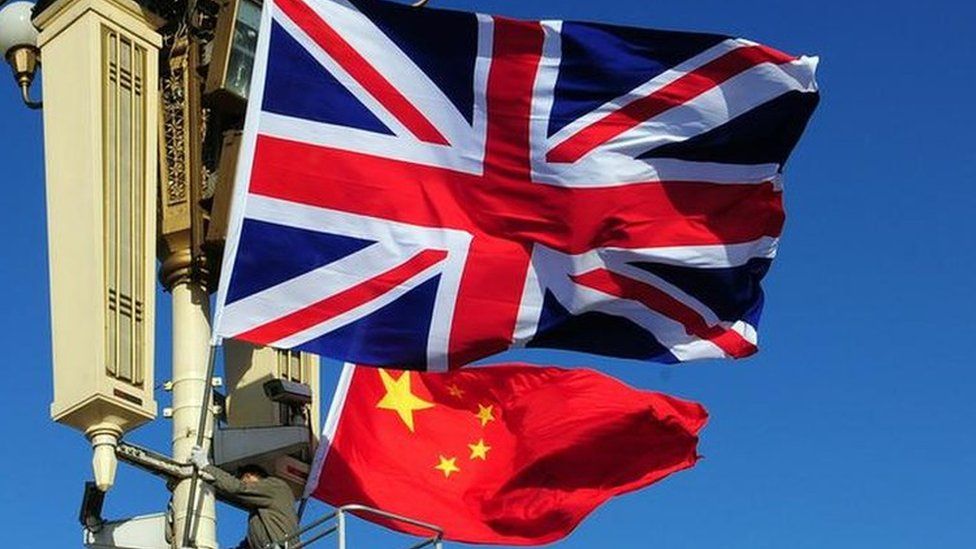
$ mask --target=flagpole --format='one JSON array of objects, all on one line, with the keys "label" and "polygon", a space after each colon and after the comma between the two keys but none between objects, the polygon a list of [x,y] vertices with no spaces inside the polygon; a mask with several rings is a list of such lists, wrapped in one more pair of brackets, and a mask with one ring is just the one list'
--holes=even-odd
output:
[{"label": "flagpole", "polygon": [[[207,425],[210,415],[208,411],[212,391],[216,357],[216,350],[221,343],[216,337],[211,343],[209,349],[205,381],[196,435],[195,446],[203,446],[207,429]],[[194,464],[186,506],[187,512],[185,526],[184,524],[182,547],[191,547],[195,540],[196,534],[196,522],[194,521],[196,508],[193,504],[195,500],[201,470]]]}]

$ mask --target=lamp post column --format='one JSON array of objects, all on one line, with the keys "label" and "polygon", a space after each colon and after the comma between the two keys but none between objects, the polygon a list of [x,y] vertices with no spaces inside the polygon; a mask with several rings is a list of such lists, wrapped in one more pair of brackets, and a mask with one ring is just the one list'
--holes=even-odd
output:
[{"label": "lamp post column", "polygon": [[[160,135],[163,141],[160,157],[159,257],[162,261],[159,278],[172,297],[172,417],[173,425],[172,456],[177,461],[188,462],[191,448],[196,444],[201,414],[208,414],[204,429],[203,446],[209,450],[213,429],[212,406],[201,411],[204,392],[209,390],[207,375],[211,329],[210,318],[207,257],[202,248],[205,221],[201,203],[204,173],[202,143],[206,122],[201,103],[201,82],[197,69],[200,62],[200,44],[183,36],[174,39],[165,50],[167,62],[160,80],[162,103]],[[171,501],[174,524],[173,548],[181,547],[188,524],[194,548],[216,548],[215,498],[212,486],[199,481],[195,491],[191,489],[194,479],[185,479],[174,487]],[[194,495],[194,502],[188,506],[191,490]]]},{"label": "lamp post column", "polygon": [[[210,334],[209,305],[209,295],[204,284],[188,276],[181,276],[173,283],[170,290],[172,297],[172,419],[173,425],[172,454],[175,461],[188,461],[191,449],[196,441],[201,410],[200,405],[205,390],[213,390],[207,386],[206,373]],[[200,482],[197,486],[192,516],[195,546],[199,548],[216,548],[216,515],[214,489],[207,483]],[[187,479],[180,482],[174,487],[172,497],[174,528],[173,546],[179,548],[190,511],[187,506],[192,479]],[[204,442],[205,448],[209,448],[212,437],[213,420],[211,416],[207,421]],[[209,409],[205,412],[212,415]]]}]

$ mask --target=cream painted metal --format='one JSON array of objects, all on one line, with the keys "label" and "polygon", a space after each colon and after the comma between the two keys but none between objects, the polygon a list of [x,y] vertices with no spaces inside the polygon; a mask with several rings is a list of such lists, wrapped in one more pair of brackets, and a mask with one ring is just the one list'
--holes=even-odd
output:
[{"label": "cream painted metal", "polygon": [[[253,461],[290,483],[297,496],[302,493],[309,468],[308,464],[313,456],[320,432],[320,359],[314,355],[252,345],[242,341],[224,340],[223,345],[225,386],[227,390],[226,408],[227,426],[231,429],[247,429],[284,426],[301,426],[307,430],[310,440],[305,462],[292,458],[282,451]],[[288,406],[270,400],[264,392],[263,384],[273,379],[283,379],[307,385],[311,388],[313,397],[311,405],[307,407],[306,417],[290,417],[291,411]],[[260,445],[254,445],[256,451]]]},{"label": "cream painted metal", "polygon": [[83,539],[85,547],[95,549],[160,549],[168,546],[165,540],[166,518],[164,512],[121,520],[106,522],[98,531],[84,530]]},{"label": "cream painted metal", "polygon": [[229,429],[216,429],[213,441],[213,464],[230,471],[247,464],[254,463],[302,450],[308,448],[308,430],[303,426],[291,426],[256,427]]},{"label": "cream painted metal", "polygon": [[[160,77],[161,20],[131,0],[57,0],[36,17],[39,47],[44,64],[45,134],[54,370],[53,419],[83,431],[92,443],[95,478],[99,489],[106,490],[114,483],[119,439],[125,432],[155,418],[153,340],[156,257],[163,261],[160,276],[172,296],[173,309],[172,452],[174,463],[185,463],[201,430],[204,446],[210,447],[213,430],[212,409],[199,406],[210,389],[207,373],[210,336],[206,257],[201,248],[205,217],[199,210],[203,177],[198,67],[199,43],[176,43]],[[307,418],[298,421],[318,437],[318,359],[262,348],[228,370],[235,383],[230,396],[230,414],[238,424],[296,425],[286,408],[267,399],[256,380],[267,375],[310,384],[316,397]],[[187,479],[175,481],[172,500],[173,547],[180,546],[184,531],[191,531],[195,547],[216,548],[215,502],[212,486]],[[287,455],[277,455],[266,466],[299,485],[308,465]],[[159,89],[168,92],[161,102]]]},{"label": "cream painted metal", "polygon": [[319,409],[320,405],[319,384],[319,358],[314,355],[259,346],[236,340],[224,340],[222,346],[224,354],[224,374],[227,391],[227,424],[232,427],[265,427],[291,424],[286,407],[268,399],[264,392],[263,383],[273,379],[282,379],[306,384],[312,388],[313,400],[311,407],[311,425],[317,439],[319,428]]},{"label": "cream painted metal", "polygon": [[114,448],[121,434],[155,418],[157,408],[153,393],[156,180],[157,176],[158,52],[162,41],[155,28],[162,22],[130,0],[60,0],[44,10],[34,21],[41,30],[38,42],[44,65],[44,123],[53,346],[54,392],[51,414],[54,420],[85,432],[94,446],[93,467],[98,488],[106,491],[114,482],[116,463]]},{"label": "cream painted metal", "polygon": [[[173,460],[183,463],[188,462],[191,448],[196,444],[204,391],[213,390],[208,385],[207,377],[210,335],[209,295],[202,283],[186,278],[179,281],[172,287],[173,321],[172,345],[173,375],[172,382]],[[216,548],[216,516],[214,491],[210,483],[198,482],[194,490],[193,525],[191,529],[196,548]],[[174,547],[179,547],[185,529],[190,508],[188,504],[192,485],[196,481],[192,478],[179,481],[173,491]],[[210,417],[205,422],[203,448],[209,448],[212,438],[213,419],[209,406],[207,412]]]}]

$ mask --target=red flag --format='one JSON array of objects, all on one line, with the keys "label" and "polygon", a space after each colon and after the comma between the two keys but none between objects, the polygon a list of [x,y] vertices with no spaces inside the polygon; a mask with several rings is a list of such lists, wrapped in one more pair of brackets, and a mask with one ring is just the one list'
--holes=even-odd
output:
[{"label": "red flag", "polygon": [[[337,506],[356,502],[442,526],[448,539],[473,543],[544,544],[567,536],[584,517],[610,497],[646,486],[672,473],[695,465],[698,433],[708,418],[702,405],[652,392],[637,390],[599,372],[514,364],[441,373],[424,373],[346,366],[338,388],[309,485],[313,496]],[[396,530],[422,535],[408,526],[366,517]]]}]

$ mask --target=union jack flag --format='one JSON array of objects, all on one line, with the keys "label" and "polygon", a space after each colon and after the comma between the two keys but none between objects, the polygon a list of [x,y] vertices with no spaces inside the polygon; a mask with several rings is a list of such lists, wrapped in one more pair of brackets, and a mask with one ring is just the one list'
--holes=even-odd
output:
[{"label": "union jack flag", "polygon": [[781,171],[817,102],[814,58],[794,57],[750,41],[718,35],[651,30],[564,21],[527,21],[366,0],[265,0],[218,301],[216,336],[311,352],[364,364],[438,370],[457,367],[513,346],[548,347],[667,362],[716,357],[743,357],[756,352],[756,330],[764,298],[759,284],[774,256],[783,222]]}]

